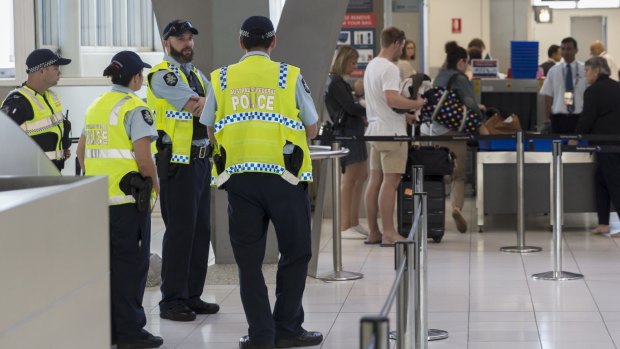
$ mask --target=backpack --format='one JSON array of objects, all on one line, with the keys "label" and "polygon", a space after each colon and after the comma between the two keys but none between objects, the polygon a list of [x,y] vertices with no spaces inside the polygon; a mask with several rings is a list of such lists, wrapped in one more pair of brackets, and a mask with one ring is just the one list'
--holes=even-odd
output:
[{"label": "backpack", "polygon": [[449,80],[447,86],[443,87],[433,87],[422,96],[427,100],[421,111],[421,119],[423,122],[434,121],[450,129],[461,132],[472,133],[476,133],[481,124],[480,116],[466,107],[456,92],[450,88],[456,77],[462,74],[454,74]]}]

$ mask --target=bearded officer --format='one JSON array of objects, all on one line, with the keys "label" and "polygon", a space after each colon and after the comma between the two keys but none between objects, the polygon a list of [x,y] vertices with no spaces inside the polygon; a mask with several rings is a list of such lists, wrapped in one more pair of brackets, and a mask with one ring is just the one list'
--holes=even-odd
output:
[{"label": "bearded officer", "polygon": [[208,140],[206,127],[198,122],[205,104],[205,92],[209,86],[208,80],[192,63],[194,52],[194,36],[199,32],[189,21],[175,20],[166,25],[162,35],[166,54],[163,61],[151,69],[148,74],[147,102],[151,110],[155,111],[156,126],[159,134],[157,162],[158,173],[161,183],[161,210],[166,229],[163,240],[162,259],[162,299],[160,303],[160,318],[176,321],[193,321],[197,314],[212,314],[219,311],[219,305],[201,300],[206,278],[210,244],[210,176],[211,168],[208,151]]}]

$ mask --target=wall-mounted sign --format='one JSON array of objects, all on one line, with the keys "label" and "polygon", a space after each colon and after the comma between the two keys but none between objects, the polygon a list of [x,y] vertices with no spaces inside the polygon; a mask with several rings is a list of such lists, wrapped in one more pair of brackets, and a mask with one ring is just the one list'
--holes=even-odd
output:
[{"label": "wall-mounted sign", "polygon": [[359,56],[357,68],[350,76],[359,77],[363,76],[364,71],[369,61],[375,57],[376,21],[375,14],[371,12],[367,13],[351,12],[353,13],[346,13],[338,39],[337,47],[344,45],[348,45],[358,50]]},{"label": "wall-mounted sign", "polygon": [[452,18],[451,23],[451,30],[453,34],[460,34],[462,31],[462,19],[460,18]]}]

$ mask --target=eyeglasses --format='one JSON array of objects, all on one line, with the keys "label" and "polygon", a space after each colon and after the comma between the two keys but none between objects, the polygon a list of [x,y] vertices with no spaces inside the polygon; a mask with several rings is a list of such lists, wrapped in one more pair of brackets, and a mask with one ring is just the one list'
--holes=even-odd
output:
[{"label": "eyeglasses", "polygon": [[175,23],[168,28],[168,30],[163,33],[163,38],[166,39],[170,36],[176,33],[182,33],[191,29],[193,29],[192,23],[188,21],[184,21],[184,22]]}]

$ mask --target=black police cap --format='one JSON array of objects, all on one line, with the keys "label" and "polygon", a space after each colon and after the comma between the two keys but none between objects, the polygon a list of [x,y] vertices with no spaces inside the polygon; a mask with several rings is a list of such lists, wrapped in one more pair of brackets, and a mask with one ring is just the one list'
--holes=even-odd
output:
[{"label": "black police cap", "polygon": [[251,16],[244,21],[241,27],[240,36],[251,38],[267,39],[275,36],[275,31],[272,23],[270,19],[266,17],[262,16]]},{"label": "black police cap", "polygon": [[115,70],[122,76],[132,76],[140,72],[144,68],[150,68],[152,66],[142,61],[139,55],[132,51],[121,51],[113,56],[110,65],[115,66]]},{"label": "black police cap", "polygon": [[26,59],[27,73],[31,74],[43,68],[54,65],[66,65],[70,63],[71,59],[62,58],[50,50],[48,49],[36,49],[30,53]]},{"label": "black police cap", "polygon": [[195,35],[199,33],[197,29],[192,26],[191,22],[178,19],[175,19],[167,24],[162,32],[162,36],[164,40],[168,39],[171,36],[179,36],[188,31]]}]

